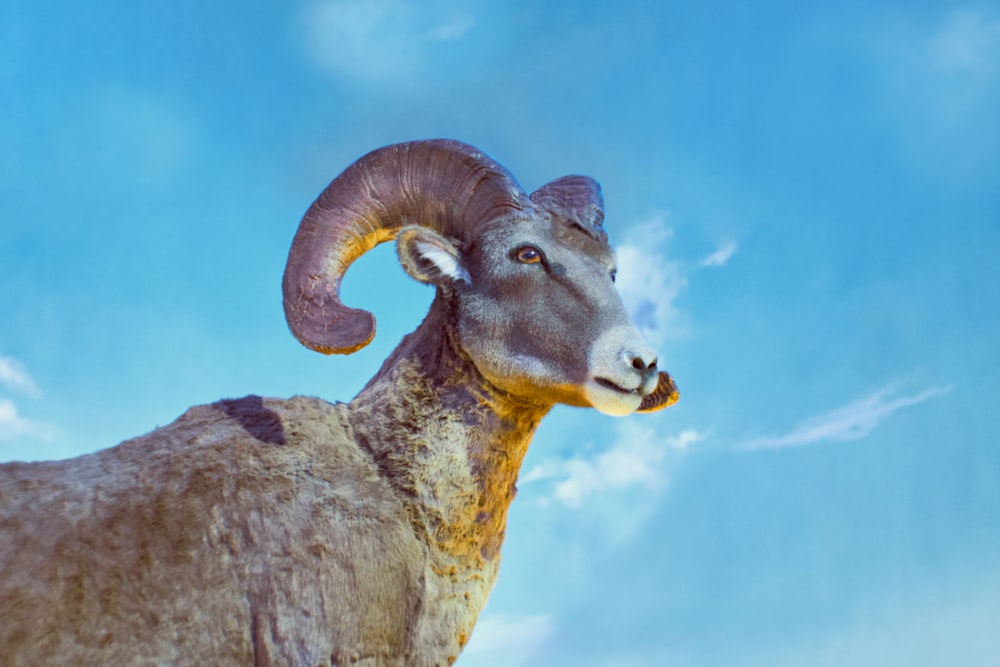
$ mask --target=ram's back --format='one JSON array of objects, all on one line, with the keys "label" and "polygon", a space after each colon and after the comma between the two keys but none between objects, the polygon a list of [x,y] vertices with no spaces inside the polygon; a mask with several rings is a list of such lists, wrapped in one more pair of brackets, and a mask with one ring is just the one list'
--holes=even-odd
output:
[{"label": "ram's back", "polygon": [[370,454],[354,442],[345,407],[310,398],[275,400],[252,396],[193,408],[171,424],[107,450],[68,461],[0,465],[0,645],[9,664],[49,664],[75,655],[78,664],[342,664],[350,662],[392,664],[408,652],[409,631],[421,602],[426,547],[415,534],[402,499],[383,478]]}]

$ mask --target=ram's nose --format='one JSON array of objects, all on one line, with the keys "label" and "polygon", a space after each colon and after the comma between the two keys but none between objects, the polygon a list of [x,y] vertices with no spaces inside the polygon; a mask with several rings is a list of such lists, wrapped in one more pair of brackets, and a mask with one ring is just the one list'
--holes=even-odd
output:
[{"label": "ram's nose", "polygon": [[624,354],[625,362],[640,375],[640,387],[644,394],[650,392],[656,387],[658,370],[657,365],[657,356],[650,350],[627,350]]}]

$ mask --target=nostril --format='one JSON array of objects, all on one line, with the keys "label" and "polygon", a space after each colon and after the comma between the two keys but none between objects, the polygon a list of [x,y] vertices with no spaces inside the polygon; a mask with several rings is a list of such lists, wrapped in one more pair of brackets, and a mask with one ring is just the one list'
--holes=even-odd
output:
[{"label": "nostril", "polygon": [[657,360],[654,358],[649,364],[640,356],[635,354],[632,358],[631,366],[636,370],[642,372],[652,371],[656,369],[657,365]]}]

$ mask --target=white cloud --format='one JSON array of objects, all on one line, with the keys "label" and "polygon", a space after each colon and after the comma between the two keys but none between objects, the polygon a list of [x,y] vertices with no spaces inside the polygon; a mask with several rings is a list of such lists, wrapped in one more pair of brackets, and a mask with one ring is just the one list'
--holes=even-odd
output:
[{"label": "white cloud", "polygon": [[746,449],[769,449],[805,445],[827,441],[851,441],[866,437],[885,420],[899,410],[921,403],[931,398],[947,394],[952,390],[951,386],[933,387],[914,395],[893,397],[896,388],[888,386],[870,395],[827,413],[803,422],[791,431],[783,435],[762,437],[751,440],[742,446]]},{"label": "white cloud", "polygon": [[550,458],[529,468],[517,483],[525,499],[554,521],[564,525],[572,525],[584,544],[584,535],[600,535],[602,547],[614,549],[630,543],[646,527],[670,481],[670,472],[691,445],[704,439],[704,434],[691,428],[669,436],[664,426],[667,422],[661,415],[639,415],[616,420],[617,428],[610,445],[597,450],[586,444],[580,452],[566,459]]},{"label": "white cloud", "polygon": [[11,440],[17,438],[27,438],[43,440],[51,440],[54,436],[54,429],[48,425],[27,420],[19,416],[16,407],[12,401],[5,399],[0,399],[0,440]]},{"label": "white cloud", "polygon": [[922,53],[917,56],[917,71],[915,85],[922,85],[928,98],[930,118],[944,128],[952,128],[969,122],[997,88],[997,74],[1000,63],[1000,20],[990,18],[978,12],[956,11],[949,16],[942,27],[925,42]]},{"label": "white cloud", "polygon": [[310,61],[327,72],[356,83],[373,85],[412,86],[424,81],[432,70],[435,82],[467,70],[467,64],[484,56],[477,44],[465,44],[465,58],[458,60],[450,56],[439,62],[442,54],[450,54],[446,44],[464,39],[477,23],[464,6],[449,1],[437,1],[418,4],[407,0],[316,0],[305,7],[302,19],[305,52]]},{"label": "white cloud", "polygon": [[[877,63],[888,76],[886,91],[895,111],[906,119],[943,123],[957,120],[985,100],[990,88],[995,90],[1000,72],[1000,17],[988,15],[980,11],[956,10],[938,18],[934,23],[909,20],[905,23],[884,25],[869,45]],[[909,107],[917,101],[927,108],[913,109]]]},{"label": "white cloud", "polygon": [[654,424],[648,424],[649,417],[642,416],[634,419],[620,421],[613,445],[588,457],[579,455],[569,459],[548,459],[530,469],[520,480],[521,485],[546,480],[551,482],[551,492],[540,497],[543,504],[555,500],[567,507],[579,509],[590,496],[637,487],[656,490],[666,481],[665,464],[668,450],[686,450],[692,444],[704,440],[704,435],[691,428],[671,437],[665,437],[659,434]]},{"label": "white cloud", "polygon": [[626,307],[643,336],[655,347],[660,347],[670,337],[682,333],[681,316],[674,303],[686,285],[679,263],[667,260],[657,246],[671,236],[672,232],[666,225],[664,216],[658,215],[632,229],[627,242],[617,248],[618,267],[617,288]]},{"label": "white cloud", "polygon": [[475,22],[472,17],[464,16],[466,17],[459,17],[438,25],[433,28],[425,35],[426,39],[433,41],[451,41],[461,39],[473,26]]},{"label": "white cloud", "polygon": [[688,429],[680,432],[677,436],[666,440],[671,448],[681,450],[687,450],[690,445],[700,442],[706,438],[705,434],[693,429]]},{"label": "white cloud", "polygon": [[657,212],[648,219],[631,227],[628,233],[627,239],[630,245],[637,245],[643,247],[658,246],[673,237],[674,233],[667,223],[665,214]]},{"label": "white cloud", "polygon": [[0,355],[0,384],[4,385],[14,391],[25,394],[34,398],[40,398],[42,393],[38,386],[21,363],[12,357]]},{"label": "white cloud", "polygon": [[1000,62],[1000,20],[988,18],[978,11],[959,10],[950,15],[942,29],[927,41],[926,51],[932,65],[941,70],[954,73],[968,73],[983,77],[990,77],[995,73]]},{"label": "white cloud", "polygon": [[886,130],[897,139],[902,154],[913,168],[937,182],[967,185],[971,182],[982,182],[995,172],[1000,155],[1000,134],[996,120],[1000,98],[1000,19],[995,10],[955,10],[925,19],[918,14],[881,25],[870,33],[863,47],[872,61],[872,72],[879,76],[878,89],[888,124]]},{"label": "white cloud", "polygon": [[[0,397],[0,440],[12,440],[18,438],[26,438],[44,440],[51,440],[56,432],[51,426],[26,419],[20,416],[13,401]],[[0,385],[33,398],[42,398],[41,390],[23,365],[13,357],[0,355]]]},{"label": "white cloud", "polygon": [[308,5],[304,19],[307,51],[313,61],[325,69],[351,78],[388,77],[395,69],[407,65],[406,49],[402,41],[399,15],[406,9],[404,4],[391,0],[326,0]]},{"label": "white cloud", "polygon": [[730,241],[725,243],[715,251],[704,258],[699,264],[702,267],[708,268],[711,267],[720,267],[725,265],[736,252],[738,248],[737,243]]},{"label": "white cloud", "polygon": [[525,664],[550,636],[553,630],[553,619],[546,615],[527,616],[520,618],[513,618],[506,616],[491,616],[485,615],[477,623],[468,644],[463,652],[463,656],[477,656],[484,659],[487,654],[495,654],[502,659],[502,664],[507,665]]}]

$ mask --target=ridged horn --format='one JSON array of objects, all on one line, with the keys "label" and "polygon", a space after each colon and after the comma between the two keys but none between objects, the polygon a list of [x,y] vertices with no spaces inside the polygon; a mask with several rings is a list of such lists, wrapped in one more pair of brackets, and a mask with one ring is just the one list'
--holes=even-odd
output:
[{"label": "ridged horn", "polygon": [[323,353],[351,353],[370,343],[375,334],[375,321],[371,312],[344,306],[340,298],[341,279],[352,262],[379,243],[393,239],[400,228],[413,224],[425,225],[462,242],[487,221],[533,208],[529,199],[510,172],[473,146],[450,140],[429,140],[396,144],[377,149],[361,157],[330,183],[306,212],[293,239],[283,279],[284,310],[291,332],[305,346]]},{"label": "ridged horn", "polygon": [[603,228],[604,206],[600,185],[590,177],[578,175],[570,175],[549,182],[531,194],[530,199],[537,207],[575,222],[588,233],[605,242],[607,241],[607,235]]}]

